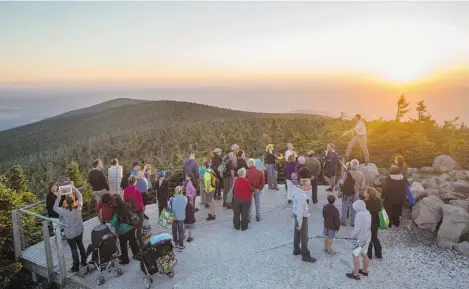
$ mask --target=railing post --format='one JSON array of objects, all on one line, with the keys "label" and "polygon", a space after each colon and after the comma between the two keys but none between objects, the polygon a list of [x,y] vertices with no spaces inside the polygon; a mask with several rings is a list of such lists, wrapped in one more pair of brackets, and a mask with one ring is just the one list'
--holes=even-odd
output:
[{"label": "railing post", "polygon": [[66,276],[67,269],[66,271],[66,266],[63,247],[62,242],[62,237],[61,230],[62,226],[61,225],[57,225],[55,229],[56,240],[57,244],[58,263],[59,273],[59,283],[62,288],[65,284]]},{"label": "railing post", "polygon": [[20,233],[21,228],[22,224],[21,221],[21,217],[17,210],[13,210],[12,213],[12,218],[13,236],[14,242],[15,258],[18,262],[22,252],[22,245]]},{"label": "railing post", "polygon": [[48,281],[51,282],[53,277],[53,262],[51,246],[50,242],[49,227],[49,222],[45,220],[43,221],[42,222],[42,230],[44,242],[45,250],[45,254],[47,267],[48,277]]}]

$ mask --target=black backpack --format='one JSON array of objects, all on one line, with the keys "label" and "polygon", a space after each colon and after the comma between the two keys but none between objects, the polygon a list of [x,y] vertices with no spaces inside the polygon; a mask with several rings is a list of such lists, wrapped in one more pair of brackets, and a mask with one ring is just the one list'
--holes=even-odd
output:
[{"label": "black backpack", "polygon": [[354,185],[355,187],[355,181],[350,172],[348,170],[346,173],[346,177],[341,189],[342,193],[346,196],[351,196],[355,194],[355,190]]},{"label": "black backpack", "polygon": [[139,222],[139,218],[135,211],[131,205],[127,203],[124,204],[125,208],[122,213],[122,216],[120,216],[120,221],[121,221],[128,224],[132,226],[136,226]]}]

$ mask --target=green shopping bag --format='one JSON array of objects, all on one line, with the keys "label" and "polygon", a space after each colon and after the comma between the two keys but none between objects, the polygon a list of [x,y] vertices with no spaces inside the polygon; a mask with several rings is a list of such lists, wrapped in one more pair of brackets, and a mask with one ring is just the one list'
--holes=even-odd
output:
[{"label": "green shopping bag", "polygon": [[162,227],[167,229],[172,227],[172,225],[174,218],[174,213],[170,211],[168,211],[165,207],[162,211],[161,216],[160,214],[159,222]]},{"label": "green shopping bag", "polygon": [[386,211],[385,210],[383,205],[381,203],[381,209],[378,214],[379,218],[379,228],[382,229],[387,229],[389,225],[389,218]]}]

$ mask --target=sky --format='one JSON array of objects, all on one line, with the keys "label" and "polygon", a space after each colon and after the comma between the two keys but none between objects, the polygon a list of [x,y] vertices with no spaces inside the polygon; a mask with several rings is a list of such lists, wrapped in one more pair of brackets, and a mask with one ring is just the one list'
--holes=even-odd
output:
[{"label": "sky", "polygon": [[[341,111],[347,109],[356,111],[361,109],[355,102],[366,101],[372,103],[362,109],[369,110],[376,107],[372,99],[383,98],[391,104],[400,93],[409,93],[411,98],[429,98],[429,108],[437,109],[442,118],[448,117],[443,109],[460,114],[465,112],[460,107],[468,104],[469,56],[469,2],[355,2],[81,2],[0,2],[0,118],[5,119],[26,107],[6,102],[6,98],[24,96],[46,97],[51,87],[60,87],[53,95],[76,95],[77,89],[85,87],[92,92],[86,93],[97,102],[117,95],[138,98],[187,100],[235,108],[252,110],[253,105],[261,111],[274,111],[304,109],[303,100],[311,109]],[[273,87],[284,85],[292,92],[294,103],[265,105]],[[223,96],[236,95],[252,105],[239,105],[233,101],[220,101],[220,97],[209,95],[214,87],[224,86]],[[159,90],[152,96],[115,89],[123,86],[132,86],[138,90],[141,85],[157,85]],[[160,87],[184,90],[187,85],[198,88],[197,98],[181,92],[163,95]],[[332,109],[321,100],[310,100],[312,94],[347,103],[342,107]],[[115,92],[97,96],[95,86],[106,86]],[[391,116],[393,112],[379,109],[371,115]],[[444,97],[453,97],[443,107]],[[293,92],[292,87],[299,87],[302,92]],[[210,93],[203,94],[207,86],[212,89]],[[65,94],[62,87],[68,87],[69,91]],[[58,111],[70,108],[60,107]]]}]

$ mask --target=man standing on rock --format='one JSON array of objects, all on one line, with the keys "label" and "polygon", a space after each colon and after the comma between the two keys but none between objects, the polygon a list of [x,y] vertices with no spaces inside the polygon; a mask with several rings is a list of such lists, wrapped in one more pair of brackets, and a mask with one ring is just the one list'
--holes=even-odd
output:
[{"label": "man standing on rock", "polygon": [[350,158],[353,148],[358,142],[363,152],[365,159],[365,165],[368,165],[369,161],[369,152],[367,146],[367,135],[366,137],[367,132],[366,127],[362,119],[360,114],[356,114],[353,120],[355,123],[355,128],[352,129],[344,133],[343,136],[345,136],[350,133],[352,132],[356,133],[352,139],[349,143],[347,148],[346,157],[346,161]]}]

